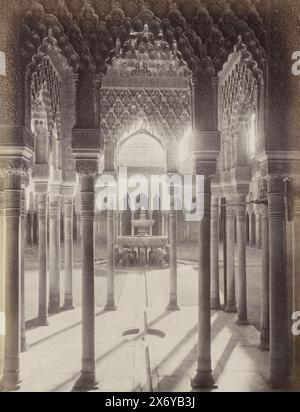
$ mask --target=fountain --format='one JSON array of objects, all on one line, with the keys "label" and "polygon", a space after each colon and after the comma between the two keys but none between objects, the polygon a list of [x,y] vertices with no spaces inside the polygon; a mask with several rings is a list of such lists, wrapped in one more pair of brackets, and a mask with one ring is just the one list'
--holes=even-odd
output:
[{"label": "fountain", "polygon": [[[132,219],[131,223],[136,234],[137,231],[137,235],[129,236],[120,236],[118,239],[118,245],[123,248],[123,253],[130,250],[132,254],[135,255],[139,266],[145,266],[149,263],[150,253],[154,253],[157,257],[157,261],[161,263],[157,265],[159,266],[163,263],[164,251],[168,244],[168,237],[164,236],[153,236],[149,234],[150,230],[155,225],[155,220],[147,219],[146,213],[146,209],[141,209],[140,215],[139,219]],[[124,265],[124,258],[123,263]]]}]

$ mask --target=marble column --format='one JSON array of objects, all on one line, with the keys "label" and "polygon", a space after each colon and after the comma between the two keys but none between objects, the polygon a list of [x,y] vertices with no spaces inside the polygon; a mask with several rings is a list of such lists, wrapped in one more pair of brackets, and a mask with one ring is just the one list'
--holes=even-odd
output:
[{"label": "marble column", "polygon": [[202,194],[199,195],[203,197],[203,214],[199,221],[198,234],[199,267],[198,272],[198,355],[196,376],[192,379],[192,386],[194,389],[209,388],[213,386],[213,381],[211,365],[211,312],[210,308],[211,302],[210,284],[211,280],[211,248],[209,239],[211,239],[211,179],[205,176],[204,181],[204,189]]},{"label": "marble column", "polygon": [[25,204],[25,189],[23,186],[21,194],[21,202],[20,225],[20,286],[21,284],[20,296],[21,302],[20,300],[21,311],[20,315],[21,321],[21,352],[27,352],[26,334],[26,330],[25,307],[25,240],[26,242],[25,235],[25,227],[26,229],[25,222],[26,213]]},{"label": "marble column", "polygon": [[254,248],[256,244],[256,217],[254,211],[252,210],[249,214],[249,243],[250,247]]},{"label": "marble column", "polygon": [[162,212],[162,227],[161,236],[165,236],[165,214],[166,213]]},{"label": "marble column", "polygon": [[115,300],[115,254],[114,249],[115,245],[114,238],[114,210],[107,210],[107,248],[108,254],[107,259],[108,257],[107,274],[107,300],[105,308],[106,311],[116,311]]},{"label": "marble column", "polygon": [[[132,223],[131,224],[131,236],[134,236],[135,234],[135,229]],[[134,212],[131,212],[131,219],[134,220],[134,214],[135,216]]]},{"label": "marble column", "polygon": [[35,211],[34,211],[32,216],[33,234],[33,244],[36,245],[38,244],[38,213]]},{"label": "marble column", "polygon": [[77,243],[80,243],[82,239],[81,226],[81,219],[80,214],[79,212],[76,216],[77,222],[77,233],[76,231],[77,239]]},{"label": "marble column", "polygon": [[[235,232],[234,228],[235,216],[235,212],[234,207],[230,206],[226,206],[226,248],[227,252],[226,261],[227,284],[226,297],[226,304],[225,311],[229,313],[237,313],[236,299],[235,294]],[[233,203],[232,198],[226,203]]]},{"label": "marble column", "polygon": [[1,385],[5,391],[13,391],[19,389],[20,380],[20,224],[21,202],[21,176],[16,173],[12,173],[5,176],[5,255],[5,304],[6,326],[3,375]]},{"label": "marble column", "polygon": [[258,207],[256,208],[255,219],[255,247],[258,249],[260,249],[260,212]]},{"label": "marble column", "polygon": [[95,371],[96,367],[95,358],[95,311],[94,270],[95,245],[94,242],[94,223],[95,201],[95,179],[96,171],[92,173],[94,167],[90,168],[85,164],[79,167],[81,186],[81,212],[82,234],[82,361],[80,377],[75,386],[76,389],[82,390],[93,388],[96,384],[96,376]]},{"label": "marble column", "polygon": [[169,214],[170,230],[170,297],[169,303],[166,310],[172,311],[176,311],[180,310],[177,301],[177,214],[175,209],[174,198],[174,193],[175,189],[173,186],[171,189],[171,209]]},{"label": "marble column", "polygon": [[[293,187],[292,194],[293,192],[293,240],[292,238],[293,245],[293,312],[300,312],[300,241],[299,243],[300,235],[300,192],[299,181],[297,185],[293,182],[296,187]],[[294,353],[293,376],[293,380],[299,388],[300,376],[300,335],[294,337]],[[293,321],[295,321],[299,319],[298,315]]]},{"label": "marble column", "polygon": [[[153,212],[151,211],[149,211],[149,219],[152,220],[153,220]],[[152,236],[153,234],[153,227],[151,226],[149,230],[149,235]]]},{"label": "marble column", "polygon": [[270,273],[270,375],[269,382],[274,388],[282,387],[287,383],[289,372],[289,349],[288,330],[289,326],[287,312],[287,278],[285,264],[285,238],[284,234],[285,216],[285,206],[284,193],[285,187],[283,178],[270,176],[269,181],[268,189],[269,213],[269,243],[270,247],[269,251]]},{"label": "marble column", "polygon": [[212,195],[211,190],[211,179],[216,173],[216,166],[221,147],[220,142],[220,134],[217,130],[218,108],[218,84],[219,80],[216,76],[212,78],[199,76],[193,78],[191,83],[192,105],[192,126],[193,130],[191,138],[193,143],[193,158],[195,175],[199,177],[197,184],[197,204],[201,206],[198,217],[198,259],[199,263],[198,272],[198,354],[196,375],[191,382],[192,388],[197,390],[199,389],[212,388],[214,383],[212,375],[211,352],[211,199]]},{"label": "marble column", "polygon": [[260,336],[260,342],[258,348],[264,351],[268,351],[270,347],[269,345],[270,331],[270,304],[269,265],[269,227],[268,204],[261,204],[262,226],[262,275],[261,308],[261,313]]},{"label": "marble column", "polygon": [[[0,176],[0,312],[4,313],[5,308],[4,305],[5,304],[4,300],[5,278],[5,209],[4,186],[4,180],[2,176]],[[0,347],[1,353],[0,360],[2,366],[3,364],[3,358],[4,340],[4,336],[0,333]],[[2,368],[0,368],[0,373],[2,376]]]},{"label": "marble column", "polygon": [[48,266],[47,229],[47,223],[48,215],[47,210],[48,206],[47,202],[48,198],[48,188],[46,184],[41,187],[36,186],[36,188],[38,199],[39,225],[39,297],[38,318],[38,322],[39,326],[48,326]]},{"label": "marble column", "polygon": [[27,214],[27,243],[30,248],[34,247],[33,246],[33,212],[29,210]]},{"label": "marble column", "polygon": [[237,325],[248,325],[247,312],[247,282],[246,259],[246,199],[246,195],[240,195],[237,199],[238,206],[237,207],[237,235],[238,257],[238,314]]},{"label": "marble column", "polygon": [[64,303],[63,310],[74,310],[73,297],[73,197],[69,196],[65,196],[64,201],[64,249],[65,283],[65,290]]},{"label": "marble column", "polygon": [[221,310],[220,300],[219,277],[219,197],[215,195],[212,197],[211,212],[211,309],[216,310]]},{"label": "marble column", "polygon": [[60,310],[60,200],[58,195],[50,195],[49,214],[49,264],[50,284],[49,307],[49,313],[58,313]]},{"label": "marble column", "polygon": [[123,236],[123,212],[119,212],[119,236]]}]

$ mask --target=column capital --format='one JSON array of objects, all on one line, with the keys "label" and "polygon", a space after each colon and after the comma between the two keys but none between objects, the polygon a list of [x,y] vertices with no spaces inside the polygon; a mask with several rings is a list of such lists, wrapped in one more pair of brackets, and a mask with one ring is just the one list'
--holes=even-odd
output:
[{"label": "column capital", "polygon": [[285,190],[285,177],[276,175],[270,175],[268,178],[268,190],[269,194],[284,194]]},{"label": "column capital", "polygon": [[225,198],[226,196],[227,201],[233,201],[236,195],[235,187],[231,184],[223,184],[223,193]]},{"label": "column capital", "polygon": [[35,182],[35,192],[38,194],[48,194],[49,188],[48,182],[46,181],[42,182]]},{"label": "column capital", "polygon": [[203,131],[195,129],[192,131],[193,153],[194,158],[201,158],[204,160],[208,160],[216,162],[220,152],[221,148],[221,143],[220,134],[219,130]]},{"label": "column capital", "polygon": [[22,126],[15,126],[1,125],[0,127],[1,141],[1,145],[7,146],[8,155],[13,147],[14,156],[23,158],[29,160],[31,160],[33,156],[34,142],[34,136],[32,132],[29,128]]},{"label": "column capital", "polygon": [[61,191],[61,193],[65,200],[66,200],[71,198],[72,200],[75,195],[75,184],[69,185],[69,184],[67,185],[63,184]]},{"label": "column capital", "polygon": [[218,198],[222,197],[223,191],[222,186],[218,184],[219,185],[213,184],[212,185],[211,189],[212,193],[212,199],[220,199]]},{"label": "column capital", "polygon": [[32,173],[32,177],[34,181],[34,182],[45,181],[49,180],[50,174],[50,166],[47,164],[34,164]]},{"label": "column capital", "polygon": [[283,221],[285,218],[285,206],[284,197],[286,185],[283,177],[275,176],[270,176],[268,180],[268,186],[269,208],[269,213],[270,219],[275,220]]},{"label": "column capital", "polygon": [[231,171],[231,176],[232,184],[238,186],[248,186],[248,189],[251,181],[251,171],[250,167],[239,166],[235,166]]},{"label": "column capital", "polygon": [[47,192],[44,192],[42,191],[37,193],[38,195],[38,209],[39,221],[46,221],[47,215],[47,201],[48,197]]},{"label": "column capital", "polygon": [[249,186],[251,186],[247,183],[237,183],[235,186],[235,190],[237,198],[238,197],[240,197],[244,199],[245,202],[247,197],[249,193]]},{"label": "column capital", "polygon": [[72,219],[73,215],[73,198],[71,197],[65,197],[64,200],[64,217],[67,219]]},{"label": "column capital", "polygon": [[100,153],[103,149],[101,141],[101,137],[100,130],[96,128],[91,129],[77,128],[72,129],[72,142],[73,152],[75,156],[80,155],[87,153]]},{"label": "column capital", "polygon": [[81,176],[87,176],[94,177],[98,174],[99,168],[99,163],[97,158],[93,158],[95,159],[76,159],[75,163],[75,167],[76,173],[77,173]]},{"label": "column capital", "polygon": [[51,199],[55,199],[57,198],[59,199],[61,195],[61,185],[51,184],[50,185],[50,197]]},{"label": "column capital", "polygon": [[3,175],[13,174],[23,176],[21,175],[26,175],[28,172],[29,166],[29,162],[27,159],[20,157],[14,157],[16,158],[1,156],[0,154],[0,174]]}]

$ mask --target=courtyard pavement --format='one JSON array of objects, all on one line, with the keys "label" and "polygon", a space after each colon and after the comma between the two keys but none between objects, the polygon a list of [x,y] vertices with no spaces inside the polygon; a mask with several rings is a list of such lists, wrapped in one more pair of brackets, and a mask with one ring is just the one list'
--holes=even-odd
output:
[{"label": "courtyard pavement", "polygon": [[[197,264],[189,261],[196,255],[197,246],[179,247],[179,257],[182,261],[178,268],[178,283],[180,312],[167,312],[169,281],[169,270],[165,269],[142,272],[135,270],[116,270],[116,300],[118,307],[117,312],[103,312],[106,293],[106,265],[97,265],[95,290],[96,298],[96,365],[99,391],[118,392],[147,391],[151,390],[165,392],[191,391],[190,379],[194,376],[197,366]],[[21,355],[22,384],[21,391],[70,392],[79,376],[81,357],[81,280],[79,259],[75,259],[74,284],[76,310],[68,312],[62,312],[49,318],[50,326],[36,329],[30,321],[36,317],[37,305],[37,271],[34,267],[34,251],[28,251],[26,261],[26,317],[30,328],[27,332],[28,351]],[[248,249],[248,299],[250,326],[239,327],[235,325],[236,315],[213,311],[211,316],[212,330],[212,366],[215,383],[214,391],[267,391],[268,361],[269,354],[258,351],[259,332],[253,325],[259,324],[260,252]],[[130,329],[140,329],[137,335],[125,335]],[[153,334],[145,334],[145,329],[152,330]],[[220,267],[222,274],[222,256]],[[191,257],[185,251],[186,247]]]}]

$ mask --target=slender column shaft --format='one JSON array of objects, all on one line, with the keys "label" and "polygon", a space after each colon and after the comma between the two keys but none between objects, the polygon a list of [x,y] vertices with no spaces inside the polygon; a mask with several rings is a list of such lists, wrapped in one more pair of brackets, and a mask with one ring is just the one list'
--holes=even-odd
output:
[{"label": "slender column shaft", "polygon": [[5,341],[4,362],[2,386],[6,390],[11,391],[19,389],[20,377],[20,223],[21,201],[21,176],[14,174],[10,174],[5,176],[5,218],[6,222],[5,226],[6,230],[5,237],[5,303],[6,328]]},{"label": "slender column shaft", "polygon": [[220,302],[219,281],[219,198],[214,196],[212,200],[211,211],[211,309],[218,310],[221,308]]},{"label": "slender column shaft", "polygon": [[36,211],[35,210],[32,216],[33,234],[33,243],[35,246],[38,242],[38,215]]},{"label": "slender column shaft", "polygon": [[[247,287],[246,264],[246,205],[241,205],[237,207],[237,232],[238,254],[238,280],[239,278],[238,287],[238,317],[237,324],[242,325],[248,325],[247,312]],[[241,204],[246,202],[246,196],[240,196],[237,202]]]},{"label": "slender column shaft", "polygon": [[49,312],[52,313],[56,313],[60,311],[60,204],[58,196],[54,196],[50,199],[49,212],[49,217],[50,221],[49,226],[49,261],[50,283]]},{"label": "slender column shaft", "polygon": [[249,220],[250,230],[249,235],[250,239],[249,241],[250,243],[250,247],[255,247],[256,241],[256,217],[254,212],[251,212],[249,215]]},{"label": "slender column shaft", "polygon": [[64,306],[64,310],[70,310],[74,309],[73,300],[73,199],[69,197],[66,197],[64,203],[64,249],[65,271],[65,289]]},{"label": "slender column shaft", "polygon": [[115,303],[114,291],[115,287],[114,285],[115,277],[115,261],[114,244],[115,246],[114,239],[114,210],[107,210],[107,247],[108,251],[107,286],[107,302],[104,310],[111,311],[116,310]]},{"label": "slender column shaft", "polygon": [[82,239],[81,228],[81,220],[80,213],[78,213],[77,216],[77,242],[80,243]]},{"label": "slender column shaft", "polygon": [[123,236],[123,214],[121,211],[119,214],[120,223],[120,227],[119,236]]},{"label": "slender column shaft", "polygon": [[21,198],[21,203],[20,226],[20,268],[21,300],[21,352],[25,352],[27,349],[26,339],[25,304],[25,215],[25,194],[24,189],[22,189]]},{"label": "slender column shaft", "polygon": [[212,387],[213,383],[211,364],[211,314],[210,307],[211,265],[210,261],[211,251],[210,243],[211,235],[211,182],[210,178],[206,177],[204,179],[204,193],[199,194],[203,196],[203,216],[199,223],[198,238],[199,260],[198,285],[198,363],[196,376],[192,381],[192,385],[195,389]]},{"label": "slender column shaft", "polygon": [[[295,193],[293,201],[293,266],[293,280],[294,286],[293,301],[294,311],[299,313],[300,307],[300,245],[299,241],[300,237],[300,197],[299,188],[297,188],[298,193]],[[293,379],[299,387],[300,375],[300,335],[294,337],[294,356],[293,375]],[[299,319],[298,316],[294,321]]]},{"label": "slender column shaft", "polygon": [[94,283],[94,212],[95,204],[94,175],[81,174],[81,212],[82,234],[82,360],[81,375],[76,385],[77,388],[90,388],[96,384],[95,369],[95,306]]},{"label": "slender column shaft", "polygon": [[29,211],[27,215],[27,243],[30,248],[33,246],[33,212],[31,211]]},{"label": "slender column shaft", "polygon": [[44,326],[48,326],[48,298],[47,293],[48,289],[47,258],[47,192],[38,193],[38,199],[39,221],[39,300],[38,319],[39,325]]},{"label": "slender column shaft", "polygon": [[289,373],[289,354],[288,331],[287,304],[287,279],[285,267],[285,251],[284,230],[285,214],[284,191],[284,182],[282,178],[278,177],[271,177],[269,180],[269,217],[270,271],[270,376],[269,381],[272,386],[277,387],[282,387],[287,381]]},{"label": "slender column shaft", "polygon": [[270,324],[270,302],[269,295],[270,297],[269,276],[269,229],[268,206],[266,205],[261,205],[262,213],[262,283],[261,306],[261,318],[260,339],[259,348],[262,350],[269,350]]},{"label": "slender column shaft", "polygon": [[255,227],[256,225],[255,241],[256,239],[255,244],[256,248],[259,249],[260,247],[260,215],[258,211],[258,209],[256,213],[255,217],[256,215],[255,221],[256,223]]},{"label": "slender column shaft", "polygon": [[176,211],[174,207],[174,189],[172,186],[171,191],[171,209],[169,214],[170,228],[170,298],[167,310],[173,311],[180,310],[177,302],[177,216]]},{"label": "slender column shaft", "polygon": [[[149,230],[149,235],[152,236],[153,234],[153,227],[151,226]],[[149,219],[152,220],[153,218],[153,212],[150,211],[149,214]]]},{"label": "slender column shaft", "polygon": [[230,206],[226,208],[226,238],[227,253],[226,260],[227,270],[226,268],[227,276],[227,287],[226,294],[227,294],[225,311],[229,313],[236,313],[237,311],[235,292],[235,232],[234,228],[235,216],[234,208]]},{"label": "slender column shaft", "polygon": [[165,215],[163,211],[162,214],[162,230],[161,235],[164,236],[165,236]]},{"label": "slender column shaft", "polygon": [[[5,304],[4,298],[5,282],[5,211],[4,188],[4,183],[3,178],[0,177],[0,310],[4,315],[5,308],[4,304]],[[3,357],[4,341],[4,335],[0,334],[0,348],[1,352],[0,363],[1,361],[0,375],[2,376]]]},{"label": "slender column shaft", "polygon": [[[135,230],[133,225],[131,222],[131,235],[134,236],[135,232]],[[134,212],[132,212],[131,220],[132,219],[133,221],[134,217]]]}]

